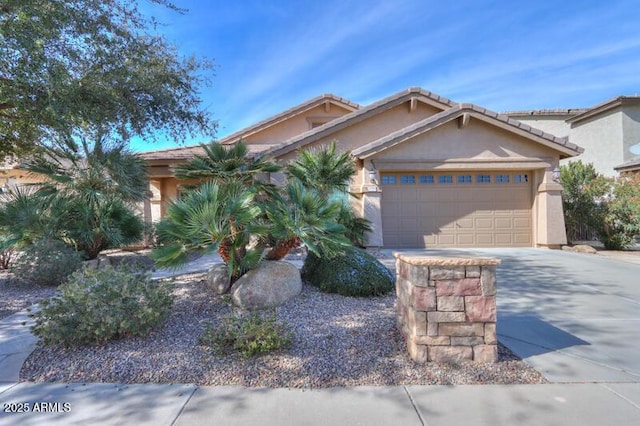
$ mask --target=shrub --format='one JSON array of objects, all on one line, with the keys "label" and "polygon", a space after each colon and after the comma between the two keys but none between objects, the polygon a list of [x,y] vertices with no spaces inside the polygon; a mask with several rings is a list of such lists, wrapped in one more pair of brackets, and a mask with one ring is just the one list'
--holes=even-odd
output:
[{"label": "shrub", "polygon": [[244,316],[233,316],[226,318],[221,326],[216,326],[212,324],[206,324],[204,333],[200,339],[200,343],[210,347],[218,354],[228,353],[232,350],[237,350],[245,356],[253,356],[258,354],[290,347],[291,343],[291,334],[283,323],[277,320],[275,314],[265,317],[255,312]]},{"label": "shrub", "polygon": [[635,244],[635,236],[640,234],[640,178],[630,178],[622,177],[618,179],[609,181],[609,193],[601,202],[601,209],[596,216],[599,221],[599,225],[596,229],[599,238],[606,248],[616,250],[627,248]]},{"label": "shrub", "polygon": [[308,283],[317,287],[324,292],[340,294],[346,296],[366,297],[387,294],[393,287],[393,274],[374,257],[361,249],[351,247],[346,249],[343,256],[332,258],[321,258],[309,252],[302,270],[302,278]]},{"label": "shrub", "polygon": [[150,281],[149,275],[137,273],[124,269],[118,270],[110,268],[99,270],[85,270],[75,272],[67,282],[59,287],[59,294],[51,299],[41,302],[41,310],[31,315],[35,318],[35,325],[31,328],[34,334],[42,338],[46,345],[62,344],[66,346],[93,343],[102,343],[108,340],[130,336],[144,336],[155,326],[162,322],[169,312],[172,300],[169,290],[166,285]]},{"label": "shrub", "polygon": [[14,262],[12,269],[16,277],[31,283],[43,285],[58,285],[67,279],[71,274],[82,266],[82,255],[71,248],[59,240],[53,239],[42,239],[36,241],[32,244],[26,246]]}]

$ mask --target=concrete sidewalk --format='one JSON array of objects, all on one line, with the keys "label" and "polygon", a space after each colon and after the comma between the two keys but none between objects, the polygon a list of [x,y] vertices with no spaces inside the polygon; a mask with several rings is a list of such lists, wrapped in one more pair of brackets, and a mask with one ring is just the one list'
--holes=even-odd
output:
[{"label": "concrete sidewalk", "polygon": [[[447,386],[411,386],[334,388],[310,390],[227,387],[198,387],[191,385],[37,384],[23,383],[0,386],[0,401],[3,409],[0,413],[0,425],[129,425],[259,425],[458,425],[561,425],[566,426],[615,425],[620,426],[640,424],[640,384],[582,384]],[[21,408],[29,413],[10,412]]]}]

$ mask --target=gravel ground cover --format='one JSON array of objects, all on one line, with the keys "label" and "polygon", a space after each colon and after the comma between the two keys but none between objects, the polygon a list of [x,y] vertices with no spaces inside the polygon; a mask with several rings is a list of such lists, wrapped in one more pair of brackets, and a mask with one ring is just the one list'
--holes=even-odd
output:
[{"label": "gravel ground cover", "polygon": [[406,353],[402,339],[395,327],[394,294],[375,298],[352,298],[321,293],[312,286],[304,285],[300,295],[276,309],[277,317],[290,325],[294,337],[290,349],[246,359],[240,354],[216,355],[208,348],[199,344],[198,340],[206,323],[220,324],[232,311],[224,299],[208,291],[203,274],[190,274],[173,279],[174,306],[167,321],[145,338],[133,338],[97,345],[69,349],[38,345],[21,370],[21,380],[38,381],[146,383],[194,383],[202,385],[238,385],[256,387],[284,387],[307,388],[339,386],[421,384],[491,384],[544,383],[543,377],[501,345],[499,363],[482,365],[471,364],[453,365],[430,363],[421,366],[412,362]]},{"label": "gravel ground cover", "polygon": [[5,271],[0,271],[0,320],[20,311],[25,309],[41,300],[51,297],[55,292],[55,287],[35,285],[29,284],[13,278],[11,274]]}]

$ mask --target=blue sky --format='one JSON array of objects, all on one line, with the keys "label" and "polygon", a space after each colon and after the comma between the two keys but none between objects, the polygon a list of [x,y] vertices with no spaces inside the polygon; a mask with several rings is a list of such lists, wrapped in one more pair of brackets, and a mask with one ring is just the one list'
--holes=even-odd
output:
[{"label": "blue sky", "polygon": [[[174,0],[175,4],[190,10],[183,15],[153,7],[144,9],[164,23],[158,30],[177,45],[181,54],[205,56],[215,61],[215,75],[211,87],[201,88],[204,104],[219,124],[217,135],[205,135],[183,142],[191,144],[220,138],[322,93],[331,93],[365,105],[409,87],[419,86],[458,102],[472,102],[496,111],[588,107],[616,96],[640,94],[640,15],[636,0],[494,1],[373,0],[273,1],[241,0],[232,1]],[[137,140],[132,143],[132,149],[143,151],[177,146],[176,141],[160,141],[152,144]]]}]

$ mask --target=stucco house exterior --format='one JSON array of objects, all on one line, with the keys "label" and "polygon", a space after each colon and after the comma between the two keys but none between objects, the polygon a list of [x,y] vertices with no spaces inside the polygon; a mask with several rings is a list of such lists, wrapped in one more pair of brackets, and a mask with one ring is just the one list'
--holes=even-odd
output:
[{"label": "stucco house exterior", "polygon": [[[311,148],[336,141],[339,150],[351,150],[359,173],[350,183],[352,205],[358,214],[372,221],[373,231],[369,236],[368,247],[557,247],[566,243],[560,185],[554,181],[554,171],[562,161],[583,154],[583,149],[568,140],[503,114],[499,114],[473,104],[457,103],[420,88],[410,88],[367,106],[362,106],[330,94],[319,96],[220,140],[221,144],[232,144],[243,138],[254,155],[266,155],[284,164],[295,158],[299,148]],[[170,166],[187,161],[202,149],[197,146],[147,152],[141,155],[149,164],[151,197],[144,209],[146,220],[157,220],[163,215],[168,201],[179,196],[180,184],[173,175]],[[283,181],[284,175],[274,174],[269,178],[276,183]]]},{"label": "stucco house exterior", "polygon": [[586,163],[593,163],[598,172],[607,176],[616,176],[620,171],[628,169],[630,163],[640,162],[640,96],[620,96],[601,103],[589,108],[508,112],[504,114],[512,118],[560,137],[567,137],[570,142],[584,148],[584,152],[580,156],[563,161],[581,160]]}]

